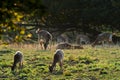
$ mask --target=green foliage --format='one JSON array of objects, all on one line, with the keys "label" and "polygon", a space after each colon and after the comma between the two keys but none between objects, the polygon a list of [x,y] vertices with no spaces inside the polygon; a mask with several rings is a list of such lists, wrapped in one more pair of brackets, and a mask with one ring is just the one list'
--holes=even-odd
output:
[{"label": "green foliage", "polygon": [[[45,7],[43,6],[41,1],[40,0],[38,1],[39,0],[32,1],[34,0],[20,1],[21,0],[15,1],[10,1],[4,0],[6,1],[1,1],[0,12],[1,15],[0,20],[0,33],[3,33],[1,34],[0,35],[0,40],[1,40],[6,43],[17,42],[24,42],[22,41],[27,40],[32,37],[32,36],[31,32],[27,31],[28,30],[27,28],[22,26],[23,27],[16,25],[19,23],[24,22],[22,23],[27,23],[29,20],[28,19],[33,16],[35,17],[39,15],[39,16],[43,15],[44,11],[45,13],[44,9]],[[5,38],[1,37],[3,36],[7,38]]]},{"label": "green foliage", "polygon": [[35,31],[37,28],[46,29],[50,31],[51,32],[57,32],[57,34],[60,34],[66,31],[74,31],[78,33],[82,32],[85,33],[90,33],[93,37],[91,38],[94,38],[94,34],[95,36],[99,33],[105,31],[112,32],[116,32],[120,31],[119,24],[120,26],[120,15],[119,17],[120,11],[120,1],[116,0],[91,0],[68,0],[62,1],[56,0],[58,1],[53,0],[49,1],[50,0],[28,0],[24,1],[16,0],[18,1],[13,1],[3,0],[5,1],[1,1],[0,11],[0,15],[2,15],[0,18],[0,39],[5,42],[7,43],[16,42],[24,42],[24,41],[28,42],[28,41],[32,42],[31,39],[32,39],[36,40],[36,36]]}]

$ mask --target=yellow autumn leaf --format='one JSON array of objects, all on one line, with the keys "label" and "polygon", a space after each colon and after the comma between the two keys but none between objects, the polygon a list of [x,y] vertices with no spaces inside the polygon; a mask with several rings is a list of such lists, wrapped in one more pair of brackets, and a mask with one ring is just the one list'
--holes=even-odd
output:
[{"label": "yellow autumn leaf", "polygon": [[30,38],[31,36],[32,38],[32,34],[30,33],[26,36]]},{"label": "yellow autumn leaf", "polygon": [[24,17],[21,15],[16,16],[19,18],[20,18]]},{"label": "yellow autumn leaf", "polygon": [[20,21],[20,18],[17,18],[17,21]]},{"label": "yellow autumn leaf", "polygon": [[14,15],[17,16],[19,14],[16,12],[14,12]]},{"label": "yellow autumn leaf", "polygon": [[22,34],[25,34],[25,32],[26,31],[22,30],[21,29],[20,34],[24,35]]},{"label": "yellow autumn leaf", "polygon": [[11,28],[9,25],[8,29],[10,30]]},{"label": "yellow autumn leaf", "polygon": [[16,36],[15,39],[18,39],[19,37],[20,36]]},{"label": "yellow autumn leaf", "polygon": [[23,27],[20,29],[25,31],[25,28]]},{"label": "yellow autumn leaf", "polygon": [[5,32],[6,32],[6,29],[2,30]]}]

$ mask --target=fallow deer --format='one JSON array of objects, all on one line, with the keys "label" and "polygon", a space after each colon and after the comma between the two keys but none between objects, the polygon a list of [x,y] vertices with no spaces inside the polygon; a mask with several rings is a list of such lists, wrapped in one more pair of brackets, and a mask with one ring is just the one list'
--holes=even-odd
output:
[{"label": "fallow deer", "polygon": [[13,64],[11,68],[12,71],[14,71],[14,69],[15,69],[17,64],[19,63],[19,67],[22,68],[23,66],[23,53],[19,51],[17,51],[14,56],[14,60]]},{"label": "fallow deer", "polygon": [[61,49],[57,49],[54,55],[53,61],[51,66],[49,66],[49,70],[52,74],[53,70],[55,70],[56,64],[59,63],[60,69],[61,70],[62,70],[63,64],[64,53]]},{"label": "fallow deer", "polygon": [[41,37],[44,41],[44,49],[46,50],[50,41],[52,40],[52,36],[51,33],[47,32],[49,31],[37,29],[36,32],[38,35],[38,42],[39,44]]},{"label": "fallow deer", "polygon": [[112,36],[115,34],[113,33],[114,34],[105,32],[100,34],[99,34],[96,39],[92,44],[92,48],[93,47],[101,42],[103,46],[103,42],[105,41],[106,42],[113,43],[112,38]]}]

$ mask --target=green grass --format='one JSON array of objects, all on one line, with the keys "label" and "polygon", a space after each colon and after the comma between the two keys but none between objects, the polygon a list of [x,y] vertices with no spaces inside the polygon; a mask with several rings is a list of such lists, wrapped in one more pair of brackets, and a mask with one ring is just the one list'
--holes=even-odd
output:
[{"label": "green grass", "polygon": [[[36,46],[38,45],[24,45],[20,46],[16,45],[12,45],[4,46],[6,45],[1,45],[0,48],[0,80],[19,80],[17,79],[26,80],[119,80],[120,78],[120,49],[119,49],[120,47],[114,46],[109,48],[107,47],[103,47],[105,48],[99,47],[93,48],[89,46],[85,46],[85,48],[83,49],[78,49],[72,50],[74,49],[68,50],[64,50],[64,60],[63,71],[59,71],[59,67],[57,64],[56,69],[56,71],[52,73],[49,72],[48,67],[52,62],[53,57],[55,50],[53,47],[52,50],[41,50]],[[14,54],[17,50],[19,50],[24,53],[24,66],[21,70],[17,68],[14,72],[12,72],[10,67],[11,67],[13,62],[13,58]]]}]

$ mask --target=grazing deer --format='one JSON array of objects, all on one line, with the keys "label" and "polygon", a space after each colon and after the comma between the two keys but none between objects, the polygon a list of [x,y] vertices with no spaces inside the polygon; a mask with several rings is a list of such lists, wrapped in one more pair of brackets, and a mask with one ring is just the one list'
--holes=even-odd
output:
[{"label": "grazing deer", "polygon": [[44,49],[46,50],[50,41],[51,39],[52,41],[52,36],[48,31],[44,30],[37,29],[36,32],[38,35],[38,43],[40,43],[40,41],[41,37],[44,41]]},{"label": "grazing deer", "polygon": [[58,49],[71,49],[72,47],[73,46],[69,43],[65,42],[63,42],[59,43],[56,47]]},{"label": "grazing deer", "polygon": [[112,40],[112,36],[115,34],[109,33],[104,33],[106,32],[99,34],[96,39],[93,43],[92,46],[93,47],[101,42],[102,42],[102,46],[104,41],[111,43],[113,43]]},{"label": "grazing deer", "polygon": [[81,44],[79,45],[85,44],[89,44],[90,42],[90,40],[88,36],[86,35],[81,34],[77,36],[76,39],[77,44]]},{"label": "grazing deer", "polygon": [[49,66],[49,71],[52,73],[54,69],[55,71],[56,63],[59,63],[60,69],[61,70],[62,70],[63,62],[64,53],[61,49],[57,49],[54,55],[54,57],[53,62],[51,66]]},{"label": "grazing deer", "polygon": [[22,52],[18,51],[17,51],[14,56],[14,60],[13,64],[11,68],[11,69],[13,72],[16,67],[17,63],[19,63],[19,67],[22,68],[23,66],[23,56]]}]

